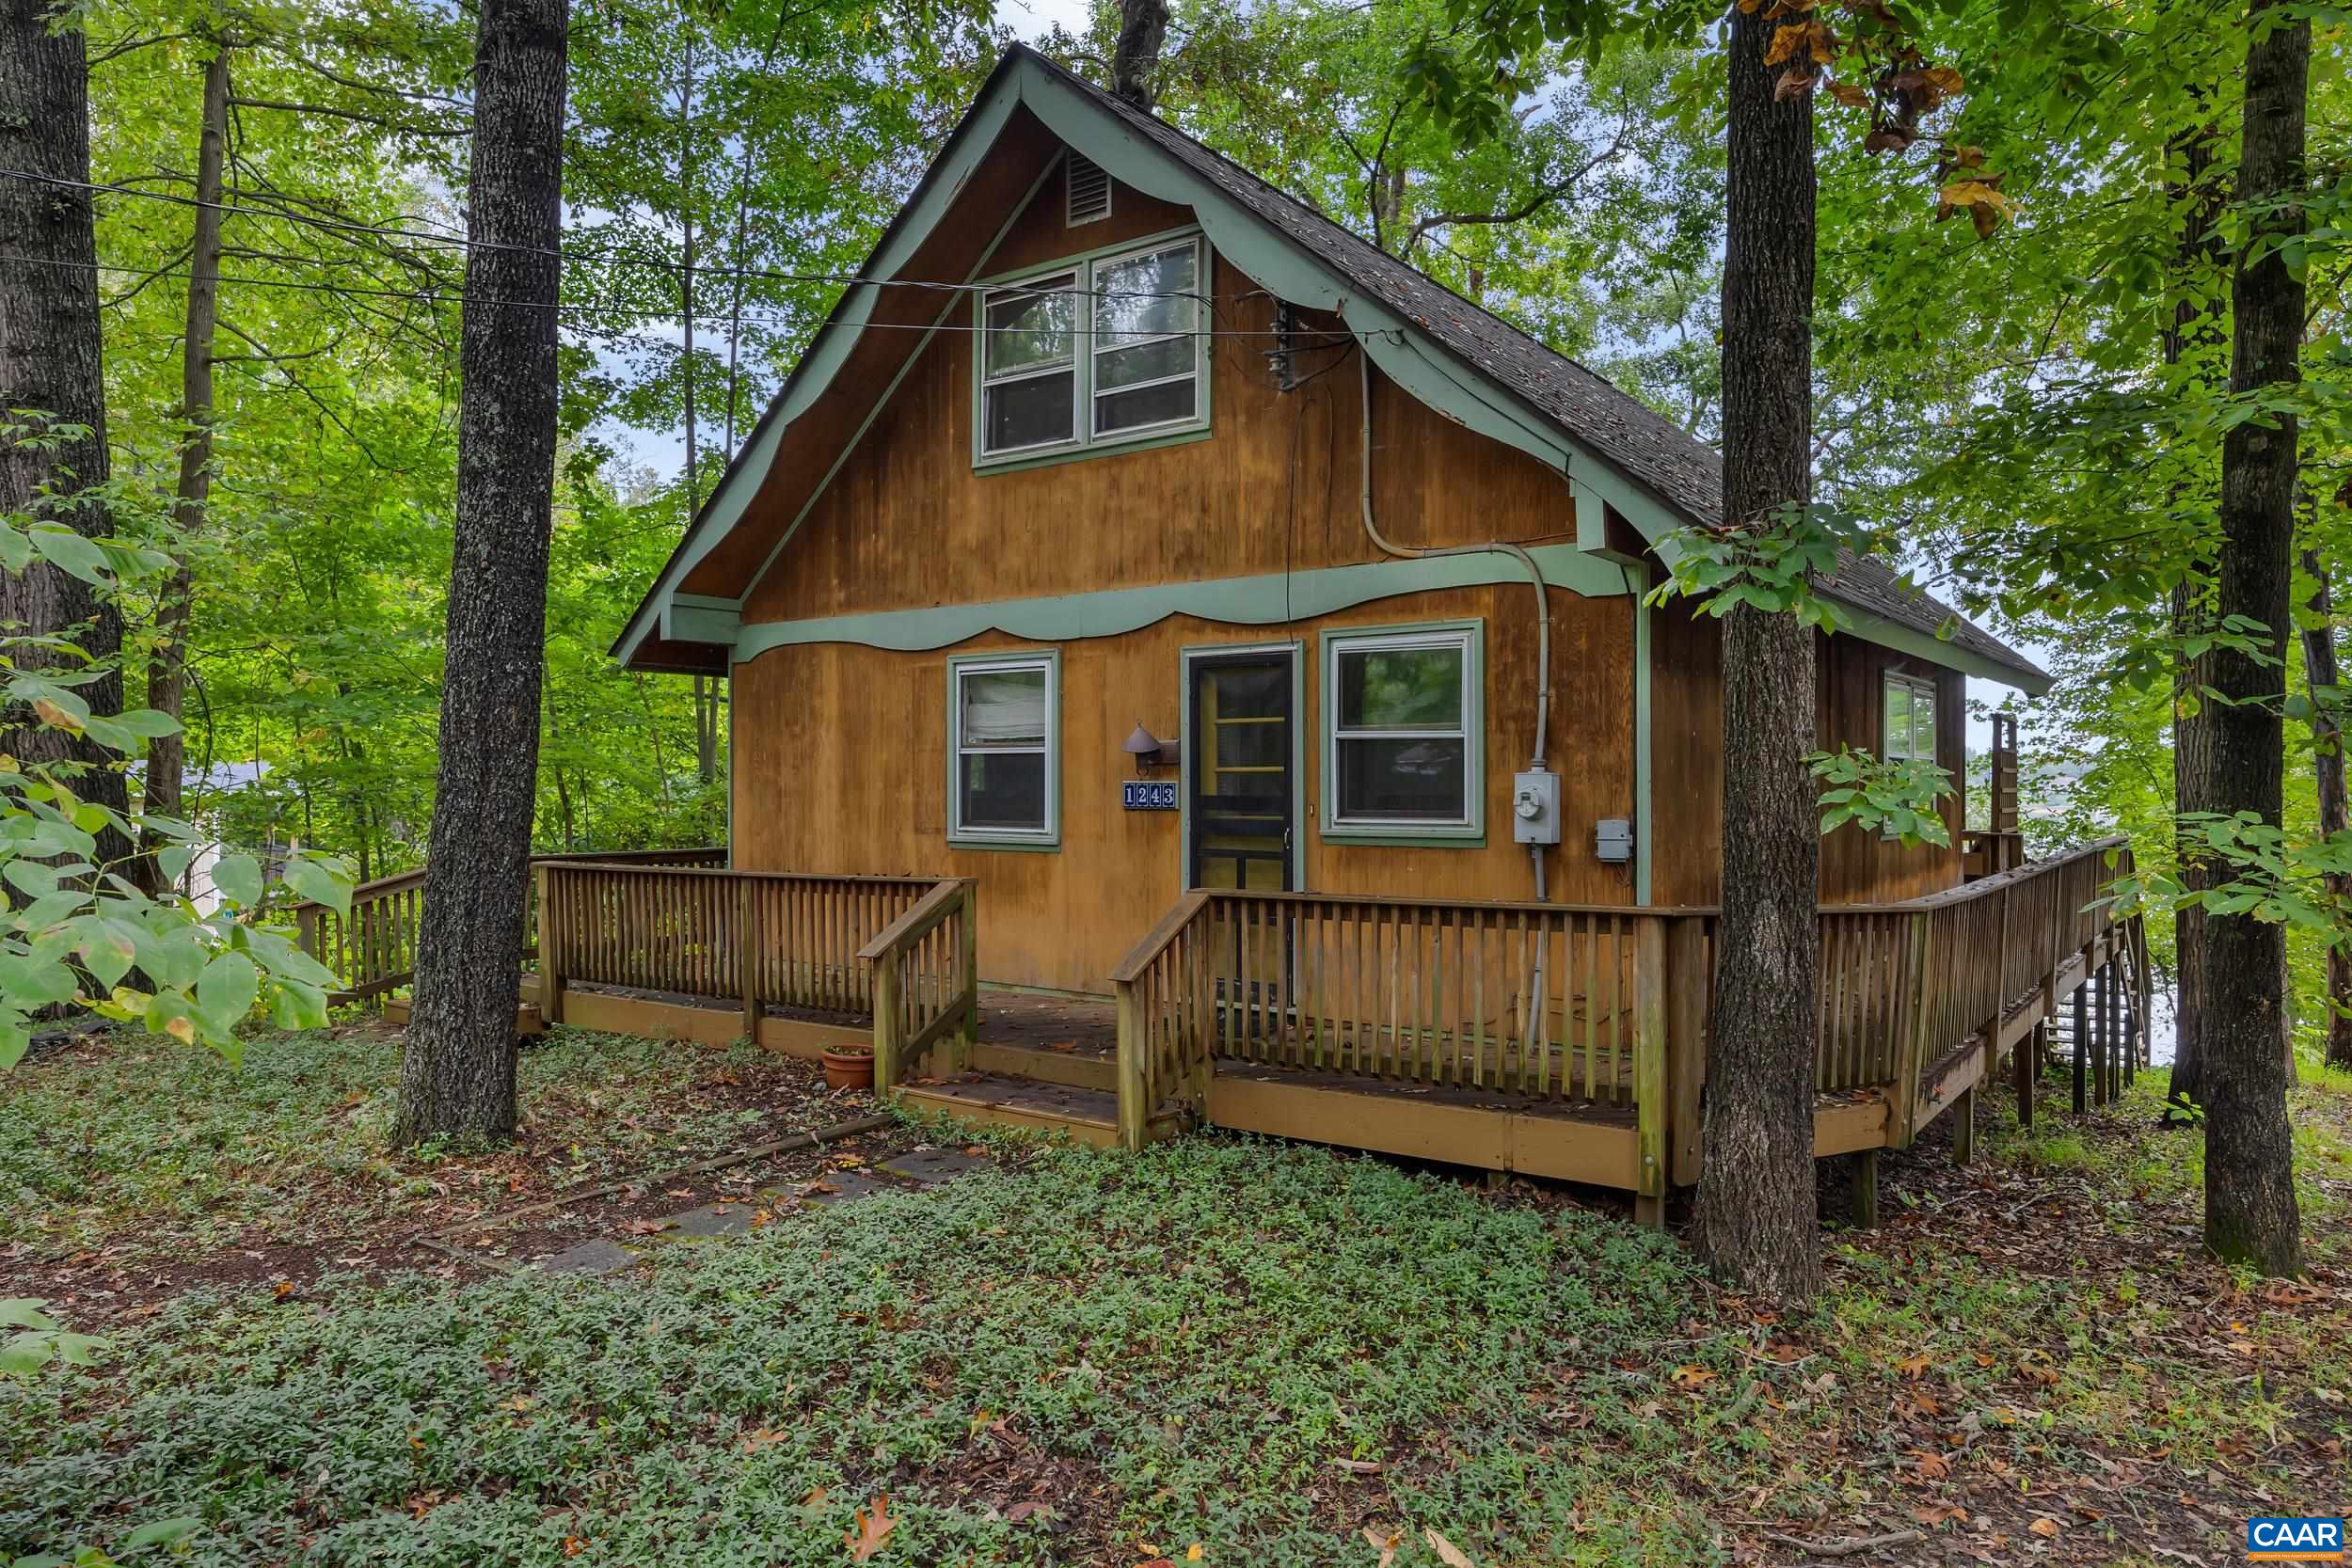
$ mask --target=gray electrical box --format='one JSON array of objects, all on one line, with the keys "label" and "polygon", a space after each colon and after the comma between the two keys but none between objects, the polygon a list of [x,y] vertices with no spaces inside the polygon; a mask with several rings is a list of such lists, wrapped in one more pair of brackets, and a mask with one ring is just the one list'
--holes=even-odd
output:
[{"label": "gray electrical box", "polygon": [[1602,863],[1622,864],[1631,861],[1633,854],[1633,837],[1632,825],[1629,817],[1600,819],[1596,825],[1596,855]]},{"label": "gray electrical box", "polygon": [[1513,822],[1515,842],[1532,845],[1556,845],[1561,841],[1559,775],[1549,770],[1535,769],[1515,774],[1513,796]]}]

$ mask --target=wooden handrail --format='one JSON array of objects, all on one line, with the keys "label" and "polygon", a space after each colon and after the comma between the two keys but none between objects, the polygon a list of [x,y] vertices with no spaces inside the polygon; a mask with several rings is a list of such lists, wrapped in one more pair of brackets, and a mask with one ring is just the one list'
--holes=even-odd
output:
[{"label": "wooden handrail", "polygon": [[[529,865],[554,864],[571,865],[581,864],[626,865],[632,869],[712,869],[707,866],[643,865],[641,861],[670,861],[681,856],[712,855],[723,861],[729,851],[723,845],[666,850],[559,852],[531,856]],[[357,884],[352,891],[353,901],[421,884],[428,869],[421,866]],[[291,907],[294,911],[327,908],[308,898]]]},{"label": "wooden handrail", "polygon": [[723,866],[646,864],[613,862],[588,862],[564,860],[545,863],[556,871],[626,871],[637,876],[674,877],[689,879],[720,877],[751,880],[806,883],[839,883],[933,887],[939,879],[917,874],[839,874],[758,870]]},{"label": "wooden handrail", "polygon": [[896,948],[908,944],[947,918],[961,906],[962,889],[976,884],[974,879],[954,879],[939,881],[931,891],[868,942],[855,957],[866,962],[880,962]]},{"label": "wooden handrail", "polygon": [[1115,985],[1135,981],[1215,895],[1207,889],[1194,889],[1185,895],[1111,972],[1108,978]]}]

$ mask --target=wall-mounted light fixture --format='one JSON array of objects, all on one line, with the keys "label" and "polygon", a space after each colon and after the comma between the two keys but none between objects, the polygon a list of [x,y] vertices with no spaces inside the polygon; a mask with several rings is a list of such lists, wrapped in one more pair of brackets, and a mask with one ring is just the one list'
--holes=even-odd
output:
[{"label": "wall-mounted light fixture", "polygon": [[1140,721],[1123,744],[1123,750],[1134,757],[1138,775],[1163,766],[1175,766],[1179,747],[1174,742],[1162,742]]}]

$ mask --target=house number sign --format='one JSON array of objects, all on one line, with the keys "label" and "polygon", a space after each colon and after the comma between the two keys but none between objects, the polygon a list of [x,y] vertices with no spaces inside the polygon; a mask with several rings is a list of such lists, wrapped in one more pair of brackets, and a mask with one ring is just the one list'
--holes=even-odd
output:
[{"label": "house number sign", "polygon": [[1178,784],[1173,782],[1147,781],[1122,781],[1122,806],[1127,811],[1171,811],[1179,809]]}]

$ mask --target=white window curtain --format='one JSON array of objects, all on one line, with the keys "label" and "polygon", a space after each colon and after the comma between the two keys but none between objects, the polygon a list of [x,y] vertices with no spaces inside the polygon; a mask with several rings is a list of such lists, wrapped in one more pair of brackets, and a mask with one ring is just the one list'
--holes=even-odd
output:
[{"label": "white window curtain", "polygon": [[1006,672],[967,672],[962,678],[962,743],[967,746],[1013,745],[1040,745],[1044,739],[1047,718],[1047,701],[1044,671],[1035,669]]}]

